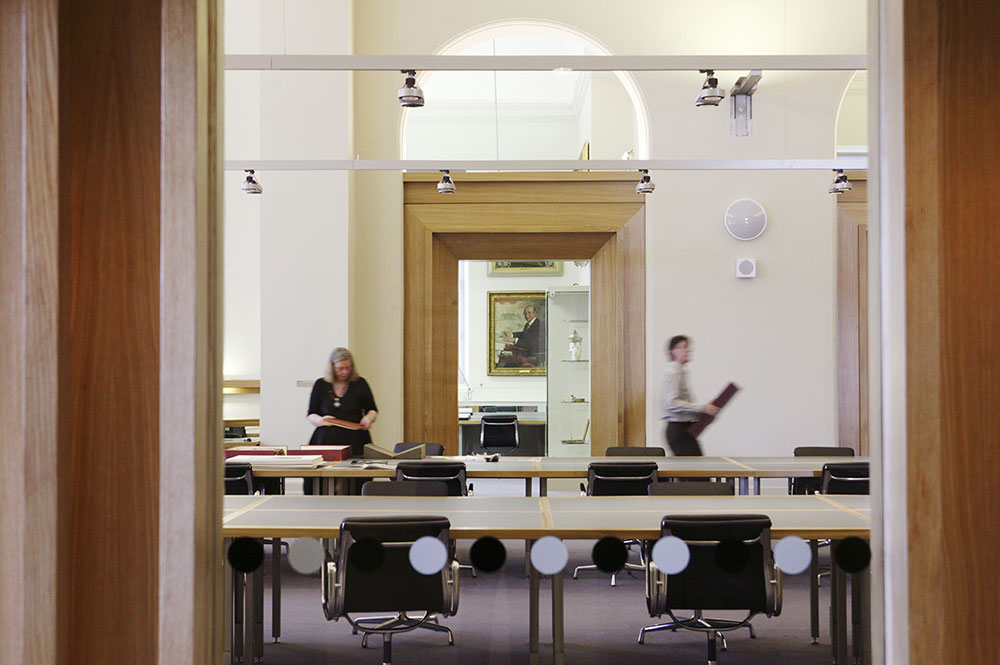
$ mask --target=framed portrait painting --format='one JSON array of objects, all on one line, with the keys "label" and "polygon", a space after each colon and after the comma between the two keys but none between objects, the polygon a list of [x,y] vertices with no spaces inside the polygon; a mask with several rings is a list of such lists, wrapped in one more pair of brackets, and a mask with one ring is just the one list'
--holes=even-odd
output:
[{"label": "framed portrait painting", "polygon": [[544,275],[562,275],[563,271],[562,261],[552,260],[496,260],[488,262],[488,276],[521,276]]},{"label": "framed portrait painting", "polygon": [[546,376],[546,291],[507,291],[503,292],[488,292],[488,319],[489,325],[488,376]]}]

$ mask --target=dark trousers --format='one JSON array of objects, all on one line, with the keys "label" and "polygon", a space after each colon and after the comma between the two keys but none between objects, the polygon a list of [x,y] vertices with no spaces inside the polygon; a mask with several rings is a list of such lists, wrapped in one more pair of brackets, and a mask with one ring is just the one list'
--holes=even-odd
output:
[{"label": "dark trousers", "polygon": [[687,429],[690,423],[682,422],[668,422],[666,429],[666,440],[674,456],[701,456],[703,455],[700,445],[696,439],[688,433]]}]

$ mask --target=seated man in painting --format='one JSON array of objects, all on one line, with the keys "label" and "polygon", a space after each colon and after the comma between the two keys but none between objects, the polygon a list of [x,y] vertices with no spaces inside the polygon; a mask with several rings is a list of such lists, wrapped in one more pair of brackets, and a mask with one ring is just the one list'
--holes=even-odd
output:
[{"label": "seated man in painting", "polygon": [[501,355],[498,366],[511,367],[540,367],[539,356],[544,354],[541,346],[544,342],[544,335],[542,331],[542,322],[538,319],[536,310],[533,305],[527,305],[522,312],[526,323],[521,332],[513,332],[505,329],[502,334],[507,345]]}]

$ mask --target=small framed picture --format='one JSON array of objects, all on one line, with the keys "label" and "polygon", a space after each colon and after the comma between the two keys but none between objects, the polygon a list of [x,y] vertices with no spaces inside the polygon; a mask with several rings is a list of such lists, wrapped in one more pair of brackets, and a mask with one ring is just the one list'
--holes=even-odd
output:
[{"label": "small framed picture", "polygon": [[488,376],[546,376],[546,293],[542,291],[509,291],[505,292],[488,292],[488,321],[489,327]]},{"label": "small framed picture", "polygon": [[552,260],[504,260],[489,262],[488,275],[493,276],[503,275],[507,276],[530,275],[562,275],[563,271],[562,261]]}]

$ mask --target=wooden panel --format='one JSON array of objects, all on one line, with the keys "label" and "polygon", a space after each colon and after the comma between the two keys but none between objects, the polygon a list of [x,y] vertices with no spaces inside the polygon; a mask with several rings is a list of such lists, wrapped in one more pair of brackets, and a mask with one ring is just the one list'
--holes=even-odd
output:
[{"label": "wooden panel", "polygon": [[[554,203],[619,202],[642,203],[642,195],[636,193],[633,183],[638,181],[638,175],[623,188],[622,183],[608,182],[563,182],[557,181],[516,183],[518,203]],[[437,180],[418,183],[407,183],[404,192],[404,204],[429,204],[450,205],[474,203],[504,203],[510,200],[509,182],[468,182],[461,173],[451,176],[456,185],[456,193],[442,196],[437,190]]]},{"label": "wooden panel", "polygon": [[625,225],[621,234],[622,244],[622,264],[618,267],[623,277],[623,345],[624,427],[620,445],[647,446],[646,431],[646,369],[645,354],[636,350],[645,348],[646,319],[645,314],[646,293],[645,256],[645,212],[643,207]]},{"label": "wooden panel", "polygon": [[411,206],[404,206],[404,269],[403,366],[404,370],[403,401],[405,412],[403,423],[403,436],[405,441],[424,441],[430,430],[430,420],[425,409],[416,407],[426,401],[427,387],[431,385],[430,371],[432,360],[431,350],[433,302],[430,282],[433,274],[432,249],[432,236],[423,225]]},{"label": "wooden panel", "polygon": [[7,466],[0,488],[0,530],[8,543],[0,560],[0,663],[51,665],[70,661],[63,614],[57,596],[60,568],[68,557],[57,548],[59,523],[57,496],[60,488],[51,461],[56,459],[60,424],[61,396],[58,375],[58,188],[57,3],[53,0],[0,1],[0,313],[0,419],[5,433],[0,438],[0,452]]},{"label": "wooden panel", "polygon": [[[592,257],[614,234],[610,232],[602,233],[503,233],[483,234],[441,233],[435,234],[436,240],[447,246],[452,253],[467,260],[527,259],[556,259],[569,260]],[[498,248],[502,248],[502,257],[498,256]]]},{"label": "wooden panel", "polygon": [[[907,483],[910,662],[919,665],[977,660],[993,649],[996,599],[996,564],[1000,535],[992,526],[1000,509],[1000,496],[995,489],[995,470],[1000,463],[1000,423],[991,406],[1000,403],[1000,308],[996,297],[1000,271],[996,250],[1000,245],[1000,199],[997,195],[1000,168],[994,156],[1000,152],[1000,118],[996,112],[997,74],[1000,69],[1000,9],[995,2],[952,3],[941,0],[914,0],[903,4],[905,89],[921,93],[904,99],[906,172]],[[989,92],[975,104],[969,104],[962,72],[987,72],[981,86]],[[940,575],[955,572],[943,586]]]},{"label": "wooden panel", "polygon": [[220,661],[222,650],[222,583],[220,526],[221,522],[221,456],[218,443],[221,424],[221,244],[220,240],[221,204],[221,107],[217,2],[184,0],[163,5],[163,123],[169,128],[162,146],[162,264],[160,447],[159,458],[158,663],[192,665]]},{"label": "wooden panel", "polygon": [[59,16],[59,267],[60,277],[59,358],[59,452],[61,489],[58,540],[60,544],[59,587],[69,652],[59,662],[144,662],[157,642],[159,467],[160,136],[161,4],[147,0],[124,3],[61,2]]},{"label": "wooden panel", "polygon": [[591,264],[591,414],[590,455],[601,456],[610,446],[618,446],[623,439],[624,378],[622,368],[624,364],[623,341],[623,278],[621,274],[621,245],[617,236],[608,241],[593,258]]},{"label": "wooden panel", "polygon": [[867,181],[863,180],[855,180],[849,177],[849,179],[852,185],[852,189],[837,195],[838,204],[858,202],[866,202],[868,198],[867,193]]},{"label": "wooden panel", "polygon": [[862,456],[870,456],[869,397],[868,329],[869,321],[868,314],[869,308],[868,285],[868,225],[858,225],[857,230],[857,251],[858,275],[857,290],[858,312],[858,439],[858,454]]},{"label": "wooden panel", "polygon": [[838,206],[837,225],[837,357],[838,383],[838,445],[858,450],[860,424],[859,419],[859,385],[860,381],[859,356],[859,302],[858,295],[859,259],[857,249],[858,225],[854,218]]},{"label": "wooden panel", "polygon": [[[640,209],[642,205],[617,203],[561,204],[533,204],[508,203],[504,204],[469,204],[461,206],[437,205],[425,205],[413,206],[419,213],[424,224],[434,233],[564,233],[568,231],[581,233],[616,232]],[[571,209],[573,216],[572,224],[567,224],[567,217]]]},{"label": "wooden panel", "polygon": [[431,334],[434,341],[431,347],[430,382],[423,386],[415,402],[406,402],[407,413],[414,408],[428,411],[429,421],[426,431],[430,437],[417,440],[444,443],[447,454],[459,455],[458,429],[455,425],[458,396],[458,260],[442,243],[435,240],[432,247],[433,259],[431,310]]}]

